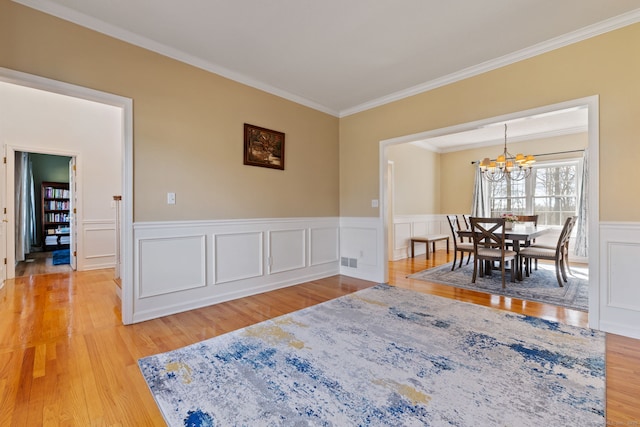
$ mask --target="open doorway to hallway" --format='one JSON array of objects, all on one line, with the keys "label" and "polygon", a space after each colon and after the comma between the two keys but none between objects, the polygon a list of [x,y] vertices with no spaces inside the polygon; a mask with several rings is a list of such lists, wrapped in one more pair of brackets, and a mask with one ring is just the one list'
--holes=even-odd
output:
[{"label": "open doorway to hallway", "polygon": [[67,272],[75,270],[75,228],[73,218],[74,205],[75,159],[68,156],[31,152],[15,151],[14,181],[15,231],[15,276],[17,277],[58,272]]}]

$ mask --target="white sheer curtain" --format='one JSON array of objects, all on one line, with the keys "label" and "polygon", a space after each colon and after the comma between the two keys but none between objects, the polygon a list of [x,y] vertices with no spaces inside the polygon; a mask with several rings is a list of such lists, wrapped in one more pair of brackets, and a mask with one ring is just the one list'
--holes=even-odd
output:
[{"label": "white sheer curtain", "polygon": [[29,153],[16,152],[15,179],[15,211],[16,225],[15,229],[16,255],[16,261],[24,261],[26,254],[30,253],[32,245],[36,237],[35,222],[35,200],[33,176]]},{"label": "white sheer curtain", "polygon": [[476,167],[474,188],[473,193],[471,215],[475,217],[490,217],[491,215],[489,204],[488,184],[485,179],[483,179],[480,169]]},{"label": "white sheer curtain", "polygon": [[575,256],[588,257],[588,178],[589,174],[588,157],[588,151],[586,148],[583,155],[582,175],[578,195],[578,216],[576,226],[577,231],[574,252]]}]

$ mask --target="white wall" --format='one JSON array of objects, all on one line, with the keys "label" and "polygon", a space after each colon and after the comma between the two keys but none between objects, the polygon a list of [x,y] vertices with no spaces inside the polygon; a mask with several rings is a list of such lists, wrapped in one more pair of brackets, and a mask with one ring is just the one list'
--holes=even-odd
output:
[{"label": "white wall", "polygon": [[116,107],[12,84],[0,82],[0,144],[14,150],[74,156],[77,160],[78,202],[77,206],[78,270],[113,267],[115,262],[115,208],[112,203],[112,196],[121,194],[122,158],[122,110]]}]

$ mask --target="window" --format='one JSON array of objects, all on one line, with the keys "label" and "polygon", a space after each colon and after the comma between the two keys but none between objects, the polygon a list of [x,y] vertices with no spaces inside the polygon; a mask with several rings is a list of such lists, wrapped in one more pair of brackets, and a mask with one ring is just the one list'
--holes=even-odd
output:
[{"label": "window", "polygon": [[538,224],[545,225],[562,226],[566,218],[576,214],[581,163],[578,159],[569,161],[541,163],[535,166],[530,177],[521,181],[504,180],[496,183],[490,183],[489,188],[491,216],[499,216],[504,213],[525,214],[538,214]]}]

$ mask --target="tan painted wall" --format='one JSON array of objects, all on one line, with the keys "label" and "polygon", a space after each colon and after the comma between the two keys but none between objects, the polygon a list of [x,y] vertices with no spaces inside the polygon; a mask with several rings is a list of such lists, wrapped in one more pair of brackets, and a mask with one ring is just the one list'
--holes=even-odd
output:
[{"label": "tan painted wall", "polygon": [[[628,196],[640,178],[637,161],[640,157],[640,54],[640,24],[636,24],[474,77],[377,108],[342,118],[340,124],[340,216],[378,216],[378,208],[371,208],[370,199],[378,198],[379,182],[379,141],[387,139],[417,133],[594,95],[600,95],[600,219],[604,221],[640,221],[640,198]],[[442,202],[442,210],[458,209],[463,207]],[[459,167],[466,167],[470,159],[465,157]],[[442,171],[449,170],[443,159]]]},{"label": "tan painted wall", "polygon": [[[339,215],[338,119],[334,117],[249,87],[25,7],[7,0],[0,0],[0,66],[134,99],[134,221],[329,216]],[[285,171],[243,165],[243,126],[245,122],[286,133]],[[166,205],[166,192],[177,192],[177,205]]]},{"label": "tan painted wall", "polygon": [[[640,114],[640,54],[640,23],[630,26],[456,83],[354,115],[338,119],[30,9],[7,0],[0,0],[0,66],[128,97],[134,99],[134,216],[136,221],[307,216],[378,216],[378,208],[371,208],[371,199],[379,199],[379,141],[592,95],[600,94],[600,220],[640,220],[640,198],[628,198],[631,183],[639,181],[640,173],[635,166],[640,154],[638,118]],[[281,171],[242,165],[242,125],[246,122],[286,132],[286,171]],[[177,192],[177,205],[169,206],[165,203],[167,191]],[[440,210],[458,207],[442,201]]]},{"label": "tan painted wall", "polygon": [[440,154],[429,151],[411,144],[400,144],[388,148],[388,160],[393,161],[394,179],[394,214],[401,215],[435,214],[440,212]]}]

